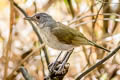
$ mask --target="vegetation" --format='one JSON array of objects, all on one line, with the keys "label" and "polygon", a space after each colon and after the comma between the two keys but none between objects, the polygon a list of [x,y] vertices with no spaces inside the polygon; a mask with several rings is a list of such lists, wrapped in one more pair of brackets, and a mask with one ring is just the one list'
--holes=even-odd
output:
[{"label": "vegetation", "polygon": [[[120,18],[119,12],[120,6],[120,1],[118,0],[0,0],[0,80],[45,80],[43,79],[49,80],[51,77],[51,80],[57,80],[55,79],[64,80],[81,80],[79,79],[88,80],[119,80],[120,78],[120,50],[119,52],[120,46],[120,30],[119,26]],[[39,34],[40,34],[38,30],[36,25],[30,21],[25,21],[24,18],[28,16],[32,16],[34,14],[39,12],[43,12],[47,13],[52,16],[55,20],[63,23],[64,24],[69,25],[69,27],[76,29],[84,34],[88,39],[93,41],[107,49],[111,52],[107,52],[89,45],[82,45],[70,51],[60,51],[52,49],[45,45],[42,40]],[[62,71],[62,73],[60,73],[56,70]],[[62,63],[62,67],[60,67],[61,65]],[[50,70],[53,69],[54,71]]]}]

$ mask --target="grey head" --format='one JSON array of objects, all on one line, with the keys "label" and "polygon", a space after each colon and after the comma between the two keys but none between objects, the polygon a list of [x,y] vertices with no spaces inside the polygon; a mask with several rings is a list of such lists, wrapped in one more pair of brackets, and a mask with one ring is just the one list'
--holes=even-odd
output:
[{"label": "grey head", "polygon": [[46,25],[49,25],[54,24],[56,22],[51,16],[46,13],[38,13],[30,17],[27,17],[24,19],[29,20],[30,20],[36,23],[38,27],[39,26],[41,28],[43,28],[45,24],[47,27],[51,27]]}]

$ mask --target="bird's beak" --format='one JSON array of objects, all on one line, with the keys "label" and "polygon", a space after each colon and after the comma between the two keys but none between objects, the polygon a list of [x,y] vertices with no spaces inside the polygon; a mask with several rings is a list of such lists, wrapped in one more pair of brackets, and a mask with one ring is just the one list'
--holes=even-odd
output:
[{"label": "bird's beak", "polygon": [[23,19],[28,20],[34,21],[35,19],[32,17],[26,17]]}]

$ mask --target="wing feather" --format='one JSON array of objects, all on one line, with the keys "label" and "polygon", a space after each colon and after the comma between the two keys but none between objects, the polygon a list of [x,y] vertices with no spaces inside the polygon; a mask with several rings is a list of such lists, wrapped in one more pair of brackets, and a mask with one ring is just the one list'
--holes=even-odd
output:
[{"label": "wing feather", "polygon": [[87,44],[88,45],[89,44],[87,40],[84,35],[80,32],[74,29],[70,28],[67,26],[63,24],[58,22],[57,25],[57,27],[54,27],[51,32],[56,36],[58,40],[66,44],[71,44],[77,46],[82,45],[86,45]]}]

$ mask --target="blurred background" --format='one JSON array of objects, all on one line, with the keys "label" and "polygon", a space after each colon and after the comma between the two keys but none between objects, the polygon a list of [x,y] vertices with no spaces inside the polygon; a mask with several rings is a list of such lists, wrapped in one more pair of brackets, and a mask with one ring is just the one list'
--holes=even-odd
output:
[{"label": "blurred background", "polygon": [[[28,16],[32,16],[34,14],[39,12],[43,12],[47,13],[52,16],[55,20],[61,22],[66,25],[69,25],[69,27],[76,29],[83,33],[88,39],[93,41],[102,46],[110,50],[112,50],[118,46],[120,41],[120,30],[119,26],[120,18],[119,12],[120,14],[120,0],[14,0],[16,3],[18,5],[25,11]],[[11,4],[13,0],[0,0],[0,80],[5,80],[5,75],[7,76],[11,74],[11,73],[23,58],[39,46],[40,46],[40,42],[39,42],[38,38],[29,22],[24,20],[24,14],[13,4]],[[75,77],[99,61],[109,54],[109,53],[106,52],[100,49],[90,46],[81,46],[77,48],[76,47],[69,60],[70,66],[68,72],[64,78],[64,80],[75,80]],[[83,80],[120,80],[120,51],[119,51],[111,58],[84,77]],[[30,75],[36,80],[42,80],[44,79],[43,68],[45,71],[46,76],[48,73],[48,67],[46,61],[46,56],[45,56],[43,51],[42,51],[40,56],[39,51],[38,51],[23,63],[22,64],[27,70]],[[60,52],[56,50],[52,49],[47,46],[47,51],[50,63],[55,61],[56,58]],[[21,73],[19,71],[15,73],[14,77],[10,78],[10,80],[25,80]],[[61,58],[63,57],[65,52],[63,52]],[[42,57],[42,62],[41,60]]]}]

